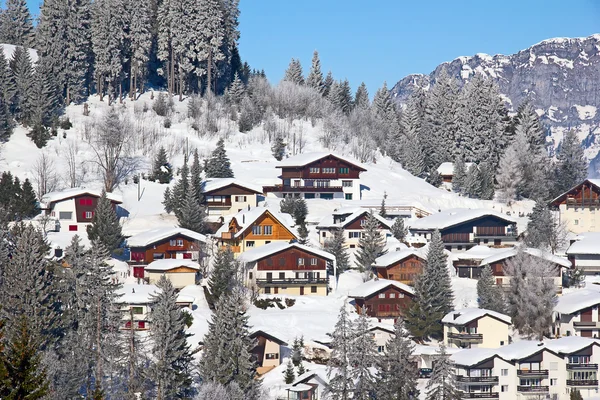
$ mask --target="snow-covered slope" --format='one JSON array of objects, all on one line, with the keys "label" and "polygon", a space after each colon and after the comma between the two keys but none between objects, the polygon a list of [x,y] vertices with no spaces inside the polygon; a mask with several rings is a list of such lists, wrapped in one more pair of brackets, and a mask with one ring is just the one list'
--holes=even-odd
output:
[{"label": "snow-covered slope", "polygon": [[[16,46],[10,44],[6,44],[0,43],[0,48],[2,48],[4,55],[7,60],[7,61],[11,59]],[[33,49],[28,49],[29,54],[33,63],[37,62],[38,59],[37,50]]]}]

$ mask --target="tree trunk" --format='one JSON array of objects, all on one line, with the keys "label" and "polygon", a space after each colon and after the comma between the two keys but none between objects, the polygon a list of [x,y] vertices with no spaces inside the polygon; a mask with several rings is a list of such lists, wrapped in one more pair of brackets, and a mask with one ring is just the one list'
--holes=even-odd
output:
[{"label": "tree trunk", "polygon": [[97,325],[96,330],[97,328],[96,337],[96,367],[95,386],[96,390],[101,389],[102,375],[103,375],[102,370],[101,340],[101,333],[102,329],[101,320],[101,308],[100,299],[98,299],[97,304]]},{"label": "tree trunk", "polygon": [[130,72],[130,80],[129,99],[134,100],[136,96],[135,92],[136,90],[135,85],[135,81],[134,77],[135,73],[134,63],[132,62],[131,61]]},{"label": "tree trunk", "polygon": [[101,103],[103,100],[103,89],[102,80],[102,76],[100,73],[97,78],[97,91],[99,95]]},{"label": "tree trunk", "polygon": [[67,85],[66,92],[66,102],[65,106],[68,106],[70,103],[70,89]]},{"label": "tree trunk", "polygon": [[207,90],[210,92],[212,92],[212,50],[213,49],[209,50],[208,61],[207,80]]},{"label": "tree trunk", "polygon": [[172,47],[171,46],[171,51],[169,68],[170,70],[168,80],[168,87],[169,95],[173,95],[174,87],[174,52]]},{"label": "tree trunk", "polygon": [[121,104],[123,103],[122,90],[122,82],[119,82],[119,103]]},{"label": "tree trunk", "polygon": [[183,101],[183,82],[183,74],[180,67],[179,74],[179,100],[180,102]]}]

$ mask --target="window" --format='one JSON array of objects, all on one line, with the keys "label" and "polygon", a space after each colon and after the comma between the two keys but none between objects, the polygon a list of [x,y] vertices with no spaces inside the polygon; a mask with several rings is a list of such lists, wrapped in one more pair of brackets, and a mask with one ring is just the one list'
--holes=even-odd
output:
[{"label": "window", "polygon": [[164,259],[165,257],[164,258],[164,253],[153,253],[153,259]]},{"label": "window", "polygon": [[404,298],[404,294],[402,293],[398,293],[398,298]]},{"label": "window", "polygon": [[384,346],[378,346],[377,349],[378,353],[380,353],[384,352],[385,348]]},{"label": "window", "polygon": [[342,174],[348,174],[349,172],[349,168],[345,167],[341,167],[340,169],[339,167],[339,173]]},{"label": "window", "polygon": [[579,224],[579,220],[575,219],[574,222],[575,225],[578,225]]},{"label": "window", "polygon": [[246,202],[246,196],[235,196],[235,202]]},{"label": "window", "polygon": [[269,294],[271,293],[271,289],[270,287],[266,287],[264,288],[265,294]]},{"label": "window", "polygon": [[272,235],[273,233],[272,234],[272,229],[273,227],[269,225],[263,227],[264,235]]},{"label": "window", "polygon": [[557,380],[558,382],[557,378],[551,378],[550,381],[550,386],[556,386],[557,384]]},{"label": "window", "polygon": [[169,245],[173,247],[176,246],[176,240],[170,240],[169,243]]},{"label": "window", "polygon": [[131,252],[130,255],[131,260],[137,261],[141,261],[144,260],[144,256],[145,256],[144,252]]},{"label": "window", "polygon": [[353,196],[352,194],[345,194],[345,200],[352,200]]},{"label": "window", "polygon": [[143,307],[131,307],[133,314],[138,315],[143,314]]},{"label": "window", "polygon": [[62,220],[71,220],[72,218],[72,212],[66,212],[63,211],[59,212],[59,219]]},{"label": "window", "polygon": [[378,296],[378,298],[385,298],[385,293],[380,293]]},{"label": "window", "polygon": [[307,187],[314,187],[314,180],[310,179],[311,180],[305,180],[304,182],[304,186]]},{"label": "window", "polygon": [[353,249],[357,247],[356,246],[355,244],[351,244],[350,243],[349,248]]},{"label": "window", "polygon": [[335,172],[335,168],[331,168],[327,167],[328,168],[323,168],[323,173],[326,174],[334,174]]},{"label": "window", "polygon": [[390,296],[388,297],[392,298],[396,298],[396,294],[394,293],[390,293]]},{"label": "window", "polygon": [[86,219],[92,219],[93,215],[93,212],[91,211],[85,211],[83,214],[83,218]]},{"label": "window", "polygon": [[317,258],[311,258],[311,265],[315,266],[316,264],[317,266]]},{"label": "window", "polygon": [[500,346],[504,346],[505,342],[506,341],[500,341]]},{"label": "window", "polygon": [[322,235],[323,239],[324,238],[327,236],[327,232],[325,231],[323,231],[321,235]]},{"label": "window", "polygon": [[317,293],[317,286],[311,286],[311,293]]},{"label": "window", "polygon": [[145,329],[145,321],[138,321],[138,329]]},{"label": "window", "polygon": [[320,168],[316,167],[310,167],[310,173],[318,173],[320,172]]},{"label": "window", "polygon": [[246,244],[247,247],[255,247],[255,242],[253,241],[247,241]]},{"label": "window", "polygon": [[279,275],[279,279],[285,279],[285,272],[280,272]]},{"label": "window", "polygon": [[362,219],[360,222],[360,226],[363,227],[366,223],[366,218]]},{"label": "window", "polygon": [[268,258],[266,261],[266,265],[268,266],[272,266],[273,264],[273,260],[272,258]]},{"label": "window", "polygon": [[298,258],[297,263],[297,265],[302,266],[300,265],[304,265],[304,258]]},{"label": "window", "polygon": [[261,226],[253,226],[252,229],[252,233],[255,235],[262,235],[262,231]]},{"label": "window", "polygon": [[177,246],[179,247],[183,247],[183,241],[182,239],[178,239],[177,242]]},{"label": "window", "polygon": [[282,266],[286,265],[285,264],[285,259],[284,257],[280,257],[279,261],[279,265]]},{"label": "window", "polygon": [[501,388],[501,392],[508,392],[508,385],[502,385]]},{"label": "window", "polygon": [[78,229],[77,230],[77,225],[69,225],[69,231],[77,231]]},{"label": "window", "polygon": [[360,238],[361,236],[361,232],[349,232],[349,238]]},{"label": "window", "polygon": [[249,281],[250,280],[254,279],[253,278],[253,273],[251,270],[248,274]]},{"label": "window", "polygon": [[342,186],[345,187],[353,187],[353,182],[349,180],[343,180],[342,182]]},{"label": "window", "polygon": [[501,369],[501,376],[508,376],[508,369]]},{"label": "window", "polygon": [[274,360],[279,359],[279,354],[277,353],[266,353],[266,359]]}]

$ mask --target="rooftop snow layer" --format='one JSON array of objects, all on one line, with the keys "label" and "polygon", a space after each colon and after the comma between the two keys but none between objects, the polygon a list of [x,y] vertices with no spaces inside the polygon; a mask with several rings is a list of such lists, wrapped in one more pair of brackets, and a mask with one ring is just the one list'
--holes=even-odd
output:
[{"label": "rooftop snow layer", "polygon": [[127,243],[129,247],[146,247],[157,242],[177,235],[181,235],[204,243],[206,242],[206,236],[184,228],[178,227],[168,227],[164,228],[157,228],[145,231],[135,235],[127,239]]},{"label": "rooftop snow layer", "polygon": [[362,298],[367,297],[391,285],[401,290],[410,294],[414,294],[414,289],[407,285],[393,280],[381,279],[376,279],[366,282],[350,291],[349,293],[349,297],[358,298]]},{"label": "rooftop snow layer", "polygon": [[261,186],[251,184],[238,180],[234,178],[214,178],[206,181],[203,185],[203,193],[210,192],[230,185],[234,185],[242,187],[255,192],[259,194],[263,194],[263,190]]},{"label": "rooftop snow layer", "polygon": [[[123,284],[121,288],[116,291],[118,298],[118,302],[128,304],[148,304],[152,302],[152,295],[158,295],[162,290],[155,285],[145,284]],[[179,294],[176,301],[178,302],[189,303],[194,301],[194,297],[189,295]]]},{"label": "rooftop snow layer", "polygon": [[454,209],[450,209],[419,219],[411,223],[410,228],[412,230],[436,230],[445,229],[468,221],[487,216],[494,216],[510,223],[515,224],[516,220],[511,217],[489,209],[476,209],[456,208]]},{"label": "rooftop snow layer", "polygon": [[255,221],[259,219],[264,213],[268,211],[286,228],[291,232],[295,234],[293,229],[294,223],[292,216],[267,207],[255,207],[248,210],[243,210],[226,219],[223,225],[219,228],[215,234],[216,237],[220,237],[222,232],[228,232],[230,221],[235,218],[237,223],[241,227],[235,235],[236,238],[240,236],[249,227],[253,225]]},{"label": "rooftop snow layer", "polygon": [[466,260],[481,260],[491,256],[494,254],[499,253],[506,251],[506,248],[493,248],[483,245],[476,245],[468,250],[460,253],[456,253],[455,255],[457,259]]},{"label": "rooftop snow layer", "polygon": [[145,270],[150,271],[167,271],[175,268],[182,267],[186,267],[194,269],[199,270],[199,264],[195,262],[189,260],[181,259],[161,259],[159,260],[155,260],[145,267]]},{"label": "rooftop snow layer", "polygon": [[568,249],[566,253],[569,255],[584,254],[596,255],[600,255],[600,232],[589,232],[587,233],[579,234],[576,238],[576,240]]},{"label": "rooftop snow layer", "polygon": [[392,264],[402,260],[410,256],[414,255],[426,260],[426,256],[427,255],[417,249],[411,248],[405,250],[389,252],[377,258],[374,265],[376,267],[386,267]]},{"label": "rooftop snow layer", "polygon": [[444,316],[441,323],[456,325],[464,325],[469,323],[474,320],[478,319],[487,315],[494,317],[509,324],[513,323],[512,322],[511,318],[504,314],[494,311],[485,309],[475,308],[468,308],[464,309],[452,311]]},{"label": "rooftop snow layer", "polygon": [[351,159],[337,155],[327,152],[312,152],[308,153],[304,153],[293,156],[283,160],[277,163],[277,168],[290,167],[301,167],[319,160],[328,156],[332,156],[364,169],[360,163]]},{"label": "rooftop snow layer", "polygon": [[480,348],[472,348],[470,349],[466,349],[455,353],[450,356],[450,358],[454,363],[458,365],[469,366],[478,364],[492,357],[496,357],[496,349]]},{"label": "rooftop snow layer", "polygon": [[[570,268],[572,265],[570,261],[565,258],[557,256],[547,252],[542,251],[538,249],[532,248],[524,248],[523,251],[528,254],[535,257],[544,259],[559,265],[566,268]],[[507,250],[500,252],[495,253],[492,255],[482,260],[480,265],[490,265],[498,261],[508,258],[516,256],[518,252],[518,247],[514,247]]]},{"label": "rooftop snow layer", "polygon": [[277,241],[258,247],[246,251],[240,254],[237,260],[241,262],[253,262],[268,256],[290,248],[297,248],[304,251],[318,255],[329,260],[335,261],[335,256],[325,251],[297,243],[290,243],[281,241]]},{"label": "rooftop snow layer", "polygon": [[582,289],[564,295],[559,297],[557,303],[554,308],[554,311],[564,314],[572,314],[589,307],[600,304],[600,292],[596,291],[597,290]]},{"label": "rooftop snow layer", "polygon": [[[444,162],[438,167],[437,171],[440,175],[453,176],[454,174],[454,163],[452,162]],[[465,163],[465,168],[467,169],[474,163]]]},{"label": "rooftop snow layer", "polygon": [[[357,209],[353,208],[350,210],[356,210],[342,222],[334,223],[333,215],[343,215],[348,213],[344,211],[336,211],[330,215],[324,217],[318,225],[316,229],[331,228],[343,228],[350,223],[360,217],[366,213],[370,213],[368,209],[360,208]],[[384,226],[389,229],[390,229],[393,224],[393,222],[386,219],[382,217],[376,213],[371,214]]]},{"label": "rooftop snow layer", "polygon": [[[101,192],[96,190],[89,189],[83,188],[72,188],[60,191],[50,192],[42,196],[41,203],[47,205],[47,204],[79,196],[85,194],[89,194],[97,197],[101,197]],[[122,197],[116,194],[112,193],[106,193],[107,198],[118,203],[122,203]]]}]

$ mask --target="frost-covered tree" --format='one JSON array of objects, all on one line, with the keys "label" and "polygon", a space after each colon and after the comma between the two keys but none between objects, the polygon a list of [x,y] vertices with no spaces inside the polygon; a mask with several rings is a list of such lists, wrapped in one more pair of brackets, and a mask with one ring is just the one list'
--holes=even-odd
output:
[{"label": "frost-covered tree", "polygon": [[150,334],[153,343],[151,351],[154,361],[148,372],[154,384],[155,398],[162,400],[184,398],[190,394],[192,383],[192,355],[187,340],[186,327],[183,314],[177,303],[177,292],[170,281],[163,274],[156,285],[160,290],[158,294],[151,295],[152,304],[151,313],[152,327]]},{"label": "frost-covered tree", "polygon": [[415,98],[411,98],[408,103],[400,119],[400,124],[403,135],[402,139],[397,142],[397,146],[391,156],[401,161],[403,168],[416,177],[424,177],[426,169],[425,158],[421,142],[421,130],[422,122],[419,113],[418,104]]},{"label": "frost-covered tree", "polygon": [[292,363],[291,359],[288,359],[284,373],[284,382],[287,384],[292,384],[295,379],[294,365]]},{"label": "frost-covered tree", "polygon": [[361,271],[370,271],[370,270],[376,259],[385,253],[385,237],[381,234],[380,227],[380,222],[372,213],[368,213],[363,228],[363,232],[358,244],[358,249],[356,255],[356,264]]},{"label": "frost-covered tree", "polygon": [[361,82],[355,94],[354,99],[353,107],[360,109],[368,109],[370,106],[369,94],[366,86],[364,82]]},{"label": "frost-covered tree", "polygon": [[338,82],[334,82],[329,91],[328,95],[328,99],[335,108],[339,110],[343,113],[347,115],[350,113],[352,106],[352,96],[350,87],[349,83],[347,79]]},{"label": "frost-covered tree", "polygon": [[557,196],[569,190],[573,187],[581,183],[588,175],[588,164],[584,154],[583,149],[575,130],[567,131],[561,144],[557,156],[557,161],[554,174],[554,185],[553,194]]},{"label": "frost-covered tree", "polygon": [[380,207],[379,216],[381,216],[383,218],[387,218],[386,204],[387,194],[385,191],[382,200]]},{"label": "frost-covered tree", "polygon": [[405,238],[408,233],[408,229],[405,226],[404,221],[402,217],[397,217],[394,221],[394,222],[391,228],[391,232],[394,237],[398,240],[402,242]]},{"label": "frost-covered tree", "polygon": [[354,383],[353,395],[352,399],[363,400],[371,399],[376,387],[376,379],[372,371],[376,364],[377,355],[376,346],[372,334],[369,330],[369,323],[367,315],[363,311],[353,325],[353,339],[348,354],[348,360],[352,367],[350,376]]},{"label": "frost-covered tree", "polygon": [[306,81],[306,85],[316,90],[319,94],[323,94],[324,88],[324,79],[323,74],[321,70],[321,65],[319,56],[318,51],[315,50],[313,54],[312,62],[310,71]]},{"label": "frost-covered tree", "polygon": [[331,71],[328,71],[328,72],[323,82],[323,97],[328,97],[331,88],[334,82],[333,76]]},{"label": "frost-covered tree", "polygon": [[34,47],[34,33],[33,20],[29,11],[26,0],[6,0],[5,4],[5,8],[0,14],[0,43],[10,44],[15,46]]},{"label": "frost-covered tree", "polygon": [[462,392],[458,390],[457,381],[454,371],[454,365],[449,356],[443,343],[440,347],[438,355],[435,360],[431,377],[427,383],[425,400],[458,400],[463,399]]},{"label": "frost-covered tree", "polygon": [[190,190],[190,173],[187,161],[187,157],[184,158],[184,163],[180,171],[180,179],[175,184],[172,191],[168,188],[165,190],[163,204],[167,212],[174,212],[175,215],[179,217],[187,195]]},{"label": "frost-covered tree", "polygon": [[239,106],[246,95],[246,90],[244,84],[240,78],[237,72],[236,72],[233,80],[228,89],[227,93],[227,97],[231,103]]},{"label": "frost-covered tree", "polygon": [[564,223],[557,221],[551,210],[550,211],[544,201],[537,201],[529,217],[525,239],[525,243],[530,247],[538,248],[548,250],[553,253],[562,248],[567,244],[567,237],[568,233]]},{"label": "frost-covered tree", "polygon": [[557,267],[543,257],[535,257],[520,249],[514,257],[507,260],[505,267],[505,275],[510,276],[510,287],[506,296],[508,313],[512,318],[513,325],[522,335],[540,340],[549,332],[549,328],[552,322],[552,314],[557,301],[556,289],[554,283],[554,278],[557,274]]},{"label": "frost-covered tree", "polygon": [[202,172],[202,165],[201,167],[198,151],[197,149],[194,150],[192,165],[190,171],[190,181],[189,183],[191,187],[195,188],[195,194],[198,204],[202,204],[204,200],[204,197],[202,193],[203,187],[203,183],[201,174]]},{"label": "frost-covered tree", "polygon": [[148,0],[126,0],[126,7],[128,11],[128,22],[129,27],[126,38],[128,43],[129,63],[130,68],[129,75],[129,90],[130,98],[135,99],[138,88],[141,94],[144,90],[144,83],[147,73],[153,39],[152,14],[152,3]]},{"label": "frost-covered tree", "polygon": [[193,186],[189,188],[180,211],[177,216],[178,218],[179,226],[183,228],[188,229],[195,232],[202,233],[206,231],[205,220],[205,209],[198,203],[196,193],[197,189]]},{"label": "frost-covered tree", "polygon": [[[332,237],[324,242],[324,250],[330,253],[335,256],[336,262],[336,272],[338,276],[345,271],[350,268],[349,256],[345,246],[345,238],[344,231],[339,228],[332,230]],[[329,273],[333,275],[333,271],[328,271]]]},{"label": "frost-covered tree", "polygon": [[115,208],[104,190],[97,204],[96,209],[93,215],[91,223],[87,228],[88,237],[90,241],[98,241],[103,244],[108,251],[112,252],[120,247],[124,239],[122,233],[122,229]]},{"label": "frost-covered tree", "polygon": [[8,63],[5,57],[4,52],[0,52],[0,142],[7,141],[12,133],[13,127],[13,117],[11,113],[10,108],[14,94],[15,89],[13,75],[12,77],[12,72],[9,68]]},{"label": "frost-covered tree", "polygon": [[491,166],[488,162],[484,161],[479,164],[479,170],[481,191],[480,198],[484,200],[493,200],[495,194],[494,181],[494,172]]},{"label": "frost-covered tree", "polygon": [[373,138],[379,147],[388,151],[389,147],[396,144],[391,139],[398,136],[397,135],[400,129],[397,112],[386,83],[384,82],[383,86],[375,93],[371,107],[376,118],[380,124],[380,128],[374,138]]},{"label": "frost-covered tree", "polygon": [[467,172],[465,163],[462,157],[458,156],[455,160],[453,167],[452,190],[457,193],[464,193],[466,176]]},{"label": "frost-covered tree", "polygon": [[482,270],[481,274],[477,283],[477,299],[479,308],[486,309],[502,313],[506,313],[506,306],[504,300],[504,294],[502,289],[500,286],[496,285],[495,278],[489,265],[485,265]]},{"label": "frost-covered tree", "polygon": [[281,161],[285,155],[286,147],[286,145],[281,135],[277,135],[275,138],[271,147],[271,150],[273,155],[276,160]]},{"label": "frost-covered tree", "polygon": [[285,82],[286,81],[300,85],[304,85],[304,79],[301,64],[299,60],[292,58],[283,78]]},{"label": "frost-covered tree", "polygon": [[229,292],[239,283],[237,280],[237,272],[238,266],[234,258],[233,253],[230,248],[225,249],[219,249],[213,262],[212,270],[209,277],[208,284],[213,302],[215,303],[219,299],[225,294]]},{"label": "frost-covered tree", "polygon": [[464,184],[463,191],[466,196],[473,198],[481,198],[482,188],[482,179],[481,174],[479,168],[474,162],[468,169],[464,180]]},{"label": "frost-covered tree", "polygon": [[207,178],[233,178],[234,176],[228,156],[227,156],[223,139],[220,139],[217,143],[217,147],[212,153],[210,158],[207,162],[205,166],[205,173]]},{"label": "frost-covered tree", "polygon": [[36,124],[44,126],[50,126],[53,121],[59,113],[59,104],[58,91],[54,79],[52,75],[51,68],[46,59],[42,57],[36,64],[33,79],[33,85],[31,89],[32,96],[31,103],[31,108],[30,123],[35,126]]},{"label": "frost-covered tree", "polygon": [[153,162],[152,171],[152,178],[163,184],[169,183],[173,179],[172,168],[168,160],[166,151],[162,145],[158,151]]},{"label": "frost-covered tree", "polygon": [[325,389],[325,393],[335,399],[344,400],[351,400],[354,387],[351,375],[352,371],[352,366],[350,363],[350,356],[353,336],[354,336],[352,323],[349,318],[345,303],[341,308],[333,331],[331,335],[331,345],[332,351],[328,363],[328,368],[327,373],[329,382]]},{"label": "frost-covered tree", "polygon": [[35,82],[34,81],[34,72],[30,55],[28,51],[22,47],[17,47],[14,51],[11,59],[9,63],[11,73],[14,79],[14,88],[15,88],[12,106],[12,112],[16,120],[25,124],[30,124],[33,111],[33,99]]},{"label": "frost-covered tree", "polygon": [[377,399],[382,400],[411,400],[419,397],[419,391],[417,387],[418,370],[415,364],[410,361],[415,350],[415,346],[409,336],[402,319],[398,318],[394,325],[395,334],[391,336],[386,345],[386,351],[378,360],[377,384],[376,389]]},{"label": "frost-covered tree", "polygon": [[521,163],[518,157],[519,157],[518,143],[515,140],[506,150],[500,160],[497,176],[499,200],[510,205],[515,200],[516,200],[518,189],[522,184],[523,175],[521,168]]}]

